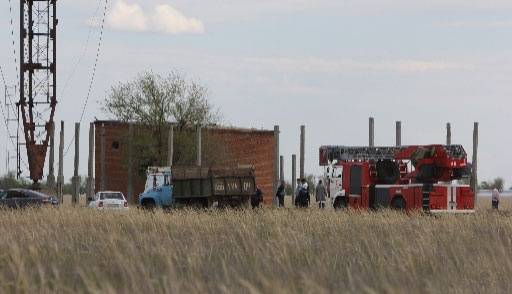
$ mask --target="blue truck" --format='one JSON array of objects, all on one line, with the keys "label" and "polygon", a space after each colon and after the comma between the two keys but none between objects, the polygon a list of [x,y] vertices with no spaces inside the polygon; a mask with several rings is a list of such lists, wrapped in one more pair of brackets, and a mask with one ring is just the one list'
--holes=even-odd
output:
[{"label": "blue truck", "polygon": [[240,166],[229,168],[193,167],[152,167],[148,168],[145,190],[139,197],[139,206],[146,209],[187,207],[187,206],[208,208],[213,206],[224,207],[248,207],[250,202],[250,198],[255,192],[256,186],[255,179],[254,168],[250,166]]}]

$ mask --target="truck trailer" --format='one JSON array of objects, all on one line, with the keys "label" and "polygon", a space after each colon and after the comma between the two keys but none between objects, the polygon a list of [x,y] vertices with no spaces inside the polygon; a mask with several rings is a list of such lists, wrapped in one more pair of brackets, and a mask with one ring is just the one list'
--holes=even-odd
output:
[{"label": "truck trailer", "polygon": [[197,207],[208,208],[213,206],[224,207],[249,207],[250,198],[255,192],[256,185],[255,181],[254,168],[241,166],[229,168],[195,167],[148,167],[145,191],[139,197],[139,206],[148,209],[156,208]]}]

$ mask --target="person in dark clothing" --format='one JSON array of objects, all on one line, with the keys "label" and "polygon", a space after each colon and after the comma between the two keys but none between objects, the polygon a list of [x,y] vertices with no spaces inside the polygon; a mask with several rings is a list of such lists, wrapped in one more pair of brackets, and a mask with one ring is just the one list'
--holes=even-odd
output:
[{"label": "person in dark clothing", "polygon": [[284,207],[285,189],[285,183],[286,182],[282,181],[281,182],[276,193],[276,197],[278,200],[278,206],[280,207]]},{"label": "person in dark clothing", "polygon": [[324,207],[325,209],[326,198],[327,192],[322,180],[320,180],[316,188],[315,189],[315,194],[316,200],[318,204],[319,208],[323,209]]},{"label": "person in dark clothing", "polygon": [[251,196],[251,204],[253,209],[259,208],[261,203],[262,201],[263,203],[263,194],[259,186],[257,186],[256,189],[255,193]]},{"label": "person in dark clothing", "polygon": [[492,192],[492,208],[496,210],[500,209],[499,208],[500,197],[500,193],[498,189],[494,188]]},{"label": "person in dark clothing", "polygon": [[309,188],[307,183],[305,179],[301,179],[300,183],[300,187],[296,201],[296,206],[300,208],[307,208],[309,205],[310,200],[309,199],[310,194],[309,193]]}]

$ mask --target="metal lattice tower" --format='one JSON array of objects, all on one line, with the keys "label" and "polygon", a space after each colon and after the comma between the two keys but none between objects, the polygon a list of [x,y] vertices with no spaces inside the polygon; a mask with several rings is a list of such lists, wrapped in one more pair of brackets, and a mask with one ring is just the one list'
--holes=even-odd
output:
[{"label": "metal lattice tower", "polygon": [[30,177],[35,183],[43,178],[43,170],[49,142],[50,131],[53,121],[57,102],[56,93],[56,30],[58,21],[56,15],[56,0],[20,0],[20,98],[18,104],[23,127],[30,173]]},{"label": "metal lattice tower", "polygon": [[11,101],[13,101],[12,97],[16,96],[17,88],[15,85],[10,87],[6,85],[5,88],[4,100],[4,104],[6,112],[6,120],[5,124],[7,128],[8,138],[15,146],[15,150],[10,149],[12,147],[8,142],[6,145],[6,151],[7,155],[6,160],[6,170],[8,174],[13,171],[11,168],[11,161],[15,160],[16,166],[16,174],[18,178],[21,174],[21,168],[20,163],[21,159],[19,150],[20,146],[19,137],[19,117],[16,105]]}]

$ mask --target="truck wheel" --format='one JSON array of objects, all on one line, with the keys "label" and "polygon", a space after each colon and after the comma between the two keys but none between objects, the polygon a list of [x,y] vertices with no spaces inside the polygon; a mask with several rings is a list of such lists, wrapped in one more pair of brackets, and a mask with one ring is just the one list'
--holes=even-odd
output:
[{"label": "truck wheel", "polygon": [[347,208],[348,205],[346,197],[337,197],[335,200],[333,205],[334,209],[338,210]]},{"label": "truck wheel", "polygon": [[150,211],[154,210],[156,207],[156,205],[154,201],[155,200],[149,199],[142,201],[142,205],[143,209]]},{"label": "truck wheel", "polygon": [[392,200],[391,204],[391,208],[396,210],[400,210],[401,211],[406,209],[406,203],[403,197],[401,196],[397,196]]}]

